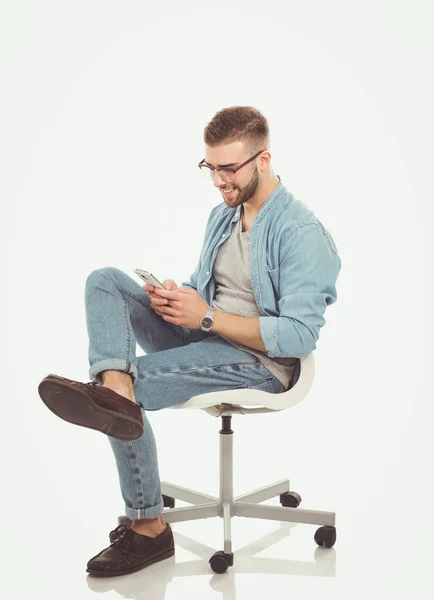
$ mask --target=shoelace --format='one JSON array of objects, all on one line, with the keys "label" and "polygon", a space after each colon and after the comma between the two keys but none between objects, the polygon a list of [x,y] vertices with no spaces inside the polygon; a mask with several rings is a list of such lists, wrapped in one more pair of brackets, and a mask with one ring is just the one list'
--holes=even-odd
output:
[{"label": "shoelace", "polygon": [[131,529],[124,524],[121,524],[111,531],[109,535],[110,542],[112,547],[115,548],[119,547],[120,551],[124,554],[129,551],[134,544],[134,538]]}]

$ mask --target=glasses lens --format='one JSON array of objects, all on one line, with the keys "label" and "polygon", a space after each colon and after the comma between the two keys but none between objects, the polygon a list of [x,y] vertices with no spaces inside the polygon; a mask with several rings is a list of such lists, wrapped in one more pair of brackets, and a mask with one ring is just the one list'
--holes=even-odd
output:
[{"label": "glasses lens", "polygon": [[205,166],[201,166],[201,168],[200,169],[203,175],[207,180],[211,180],[213,179],[212,175],[212,171],[209,167]]},{"label": "glasses lens", "polygon": [[[235,175],[232,171],[224,170],[218,170],[220,177],[226,182],[231,183],[235,181]],[[204,165],[200,167],[200,169],[204,177],[208,180],[214,180],[214,173],[215,171],[208,167]]]},{"label": "glasses lens", "polygon": [[234,173],[231,171],[223,170],[219,170],[219,173],[223,180],[230,183],[234,182],[235,178],[235,173]]}]

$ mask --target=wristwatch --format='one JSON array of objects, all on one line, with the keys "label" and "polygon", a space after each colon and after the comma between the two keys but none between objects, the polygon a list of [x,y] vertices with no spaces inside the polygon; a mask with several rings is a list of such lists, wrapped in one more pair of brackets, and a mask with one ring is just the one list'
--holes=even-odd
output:
[{"label": "wristwatch", "polygon": [[214,322],[213,315],[216,309],[214,308],[210,308],[205,315],[200,321],[201,329],[203,331],[210,331],[214,324]]}]

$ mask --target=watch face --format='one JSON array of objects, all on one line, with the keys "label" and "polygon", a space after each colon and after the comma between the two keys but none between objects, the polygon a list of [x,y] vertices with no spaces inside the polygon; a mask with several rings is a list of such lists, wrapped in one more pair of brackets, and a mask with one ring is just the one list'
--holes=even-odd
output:
[{"label": "watch face", "polygon": [[213,320],[208,316],[207,316],[203,318],[202,318],[201,322],[202,326],[207,328],[211,326],[213,324]]}]

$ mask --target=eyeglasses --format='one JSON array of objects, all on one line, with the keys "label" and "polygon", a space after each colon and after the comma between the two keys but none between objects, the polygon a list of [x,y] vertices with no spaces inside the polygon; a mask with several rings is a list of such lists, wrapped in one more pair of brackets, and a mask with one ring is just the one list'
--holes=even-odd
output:
[{"label": "eyeglasses", "polygon": [[235,169],[227,168],[221,169],[217,169],[215,167],[205,164],[205,159],[202,160],[198,165],[205,177],[210,180],[214,180],[215,175],[215,171],[217,170],[220,176],[225,182],[232,183],[235,181],[236,176],[236,172],[259,156],[264,150],[260,151],[239,166]]}]

